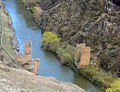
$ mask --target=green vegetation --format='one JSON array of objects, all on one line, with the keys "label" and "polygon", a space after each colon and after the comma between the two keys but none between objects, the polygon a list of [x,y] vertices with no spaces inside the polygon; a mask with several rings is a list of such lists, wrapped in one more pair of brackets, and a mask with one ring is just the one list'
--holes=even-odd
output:
[{"label": "green vegetation", "polygon": [[36,10],[36,8],[34,7],[30,7],[31,12],[33,12],[33,14]]},{"label": "green vegetation", "polygon": [[[30,5],[35,3],[38,2],[39,2],[40,4],[41,0],[22,0],[22,2],[26,5]],[[51,0],[52,4],[56,4],[54,3],[58,1],[59,0]]]},{"label": "green vegetation", "polygon": [[102,88],[105,89],[111,87],[112,87],[113,82],[117,79],[117,77],[108,72],[107,72],[103,69],[102,68],[91,65],[92,66],[85,66],[80,69],[77,69],[75,65],[73,64],[71,64],[72,69],[76,71],[78,73],[79,73],[85,77],[96,85],[97,85]]},{"label": "green vegetation", "polygon": [[58,56],[59,56],[62,63],[64,64],[68,64],[72,62],[73,58],[71,54],[67,53],[64,49],[60,48],[58,48],[57,51]]},{"label": "green vegetation", "polygon": [[115,81],[112,86],[112,88],[109,88],[105,91],[108,92],[120,92],[120,79],[119,79],[115,80]]},{"label": "green vegetation", "polygon": [[60,46],[60,38],[58,38],[57,34],[52,32],[45,32],[43,35],[42,42],[46,48],[47,49],[52,51],[56,51],[58,47],[59,49]]},{"label": "green vegetation", "polygon": [[28,7],[32,7],[36,5],[36,1],[38,0],[22,0],[23,3]]},{"label": "green vegetation", "polygon": [[[97,85],[104,89],[111,87],[112,87],[112,85],[117,78],[117,77],[108,72],[107,72],[103,69],[99,67],[93,66],[94,65],[82,67],[83,68],[79,69],[74,65],[74,61],[75,49],[74,47],[68,45],[66,46],[61,45],[63,46],[60,45],[60,41],[60,40],[56,34],[52,32],[46,32],[43,35],[43,37],[42,41],[44,45],[44,48],[45,46],[48,50],[55,51],[53,52],[57,53],[58,57],[60,58],[60,62],[63,64],[67,64],[67,65],[69,64],[72,69],[78,73],[79,73],[85,77],[96,85]],[[56,45],[58,45],[59,43],[59,46]],[[52,47],[54,48],[51,48]]]},{"label": "green vegetation", "polygon": [[[4,46],[12,56],[16,57],[16,53],[12,46],[11,41],[13,38],[14,40],[14,31],[12,27],[11,26],[12,23],[11,20],[10,16],[8,15],[8,11],[3,10],[5,9],[0,9],[0,15],[1,13],[0,20],[0,32],[2,32],[2,29],[3,29],[3,40],[2,41]],[[0,38],[2,34],[2,33],[0,33]],[[2,27],[2,28],[1,28],[1,27]]]},{"label": "green vegetation", "polygon": [[58,56],[59,57],[62,64],[68,64],[72,62],[74,57],[74,51],[75,51],[73,47],[68,45],[68,47],[67,45],[65,49],[61,48],[62,46],[60,44],[60,38],[58,38],[58,37],[55,33],[51,32],[45,32],[43,35],[43,36],[42,40],[41,40],[43,44],[45,49],[55,52]]}]

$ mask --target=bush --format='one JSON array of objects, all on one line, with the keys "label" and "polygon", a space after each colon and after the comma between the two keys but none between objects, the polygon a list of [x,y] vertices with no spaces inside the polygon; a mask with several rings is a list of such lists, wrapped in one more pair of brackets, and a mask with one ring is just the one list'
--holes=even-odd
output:
[{"label": "bush", "polygon": [[115,89],[115,88],[120,89],[120,79],[119,79],[114,82],[112,87]]},{"label": "bush", "polygon": [[41,19],[42,14],[43,10],[39,7],[35,6],[37,7],[34,7],[33,14],[34,12],[34,17],[36,22],[39,22]]},{"label": "bush", "polygon": [[67,53],[64,49],[60,48],[58,48],[57,51],[58,56],[60,57],[60,62],[61,60],[62,64],[70,64],[68,63],[72,62],[73,58],[71,54]]},{"label": "bush", "polygon": [[91,80],[94,84],[98,85],[104,89],[110,87],[112,87],[112,83],[117,79],[117,77],[112,75],[111,73],[107,72],[103,69],[99,67],[93,66],[94,65],[90,66],[85,66],[83,67],[79,70],[80,74],[84,75],[87,79]]},{"label": "bush", "polygon": [[36,2],[36,0],[22,0],[23,3],[27,6],[34,5]]},{"label": "bush", "polygon": [[31,12],[33,13],[37,10],[36,9],[35,7],[30,7]]},{"label": "bush", "polygon": [[67,45],[65,49],[65,51],[71,55],[73,57],[74,57],[76,48],[70,45]]},{"label": "bush", "polygon": [[115,80],[115,81],[112,86],[112,88],[109,88],[105,91],[108,92],[120,92],[120,79],[119,79]]},{"label": "bush", "polygon": [[58,47],[59,49],[60,45],[60,40],[57,35],[56,33],[50,32],[45,32],[43,35],[43,36],[42,40],[41,40],[44,45],[45,48],[52,51],[56,51]]}]

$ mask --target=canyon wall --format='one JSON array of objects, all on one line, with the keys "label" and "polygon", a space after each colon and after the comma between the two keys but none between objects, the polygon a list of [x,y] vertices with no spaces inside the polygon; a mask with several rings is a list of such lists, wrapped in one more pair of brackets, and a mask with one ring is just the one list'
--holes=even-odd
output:
[{"label": "canyon wall", "polygon": [[61,42],[66,42],[71,45],[75,47],[76,47],[76,45],[81,43],[85,43],[86,45],[91,47],[91,62],[95,64],[96,65],[100,65],[105,69],[108,71],[111,71],[116,74],[119,75],[120,69],[119,67],[120,63],[119,58],[120,60],[120,30],[120,10],[119,6],[114,3],[118,1],[112,0],[85,0],[55,0],[53,4],[53,2],[52,0],[48,0],[46,1],[50,3],[48,4],[46,4],[44,0],[40,0],[39,3],[36,3],[37,7],[38,7],[43,11],[39,13],[36,12],[39,12],[39,8],[38,10],[36,9],[34,13],[34,17],[36,22],[42,28],[46,31],[49,31],[56,32],[59,37],[60,39],[61,37]]}]

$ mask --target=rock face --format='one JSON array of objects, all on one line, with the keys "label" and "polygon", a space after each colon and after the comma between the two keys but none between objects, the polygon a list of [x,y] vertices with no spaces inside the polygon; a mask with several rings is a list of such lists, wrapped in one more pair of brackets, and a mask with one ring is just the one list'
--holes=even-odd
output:
[{"label": "rock face", "polygon": [[75,58],[75,65],[79,68],[83,67],[81,66],[86,66],[90,65],[90,61],[91,49],[90,47],[86,47],[85,44],[77,44]]},{"label": "rock face", "polygon": [[35,76],[34,74],[27,71],[23,69],[19,69],[11,68],[7,66],[0,64],[0,92],[85,92],[84,90],[75,85],[70,83],[62,82],[59,81],[54,78],[46,77],[39,76]]},{"label": "rock face", "polygon": [[25,42],[25,54],[23,56],[19,55],[17,56],[16,60],[20,62],[23,66],[24,68],[31,72],[35,73],[37,75],[39,70],[40,60],[38,59],[34,59],[33,61],[32,56],[32,51],[31,47],[32,49],[32,44],[30,40],[29,43],[26,41]]},{"label": "rock face", "polygon": [[[36,22],[46,31],[52,31],[56,32],[61,39],[61,42],[66,42],[71,45],[74,46],[81,43],[85,43],[86,45],[91,47],[92,51],[91,55],[95,57],[91,57],[92,58],[92,62],[96,63],[99,62],[95,60],[99,60],[100,65],[104,67],[106,70],[114,72],[114,73],[119,75],[120,69],[118,65],[120,64],[120,60],[119,62],[120,56],[120,40],[119,42],[120,38],[120,10],[118,6],[110,0],[63,0],[55,0],[54,4],[53,2],[52,4],[53,0],[47,0],[48,4],[45,3],[45,0],[40,0],[40,4],[37,5],[42,8],[42,14],[39,15],[39,17],[35,15],[34,15]],[[114,2],[119,3],[119,0],[113,0]],[[93,58],[96,57],[99,59],[97,59]]]}]

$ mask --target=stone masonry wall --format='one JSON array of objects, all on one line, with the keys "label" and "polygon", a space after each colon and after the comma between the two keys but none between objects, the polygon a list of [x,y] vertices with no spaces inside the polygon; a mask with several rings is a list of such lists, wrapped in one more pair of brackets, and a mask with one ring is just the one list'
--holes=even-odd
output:
[{"label": "stone masonry wall", "polygon": [[86,47],[85,44],[77,44],[76,48],[75,59],[75,65],[79,68],[83,66],[91,65],[90,64],[90,60],[91,52],[91,48],[90,47]]},{"label": "stone masonry wall", "polygon": [[19,55],[17,56],[16,60],[22,63],[22,66],[27,70],[36,74],[37,75],[39,70],[40,60],[38,58],[33,60],[32,57],[32,51],[31,47],[32,49],[32,44],[30,40],[29,43],[26,41],[25,42],[25,54],[23,56]]}]

